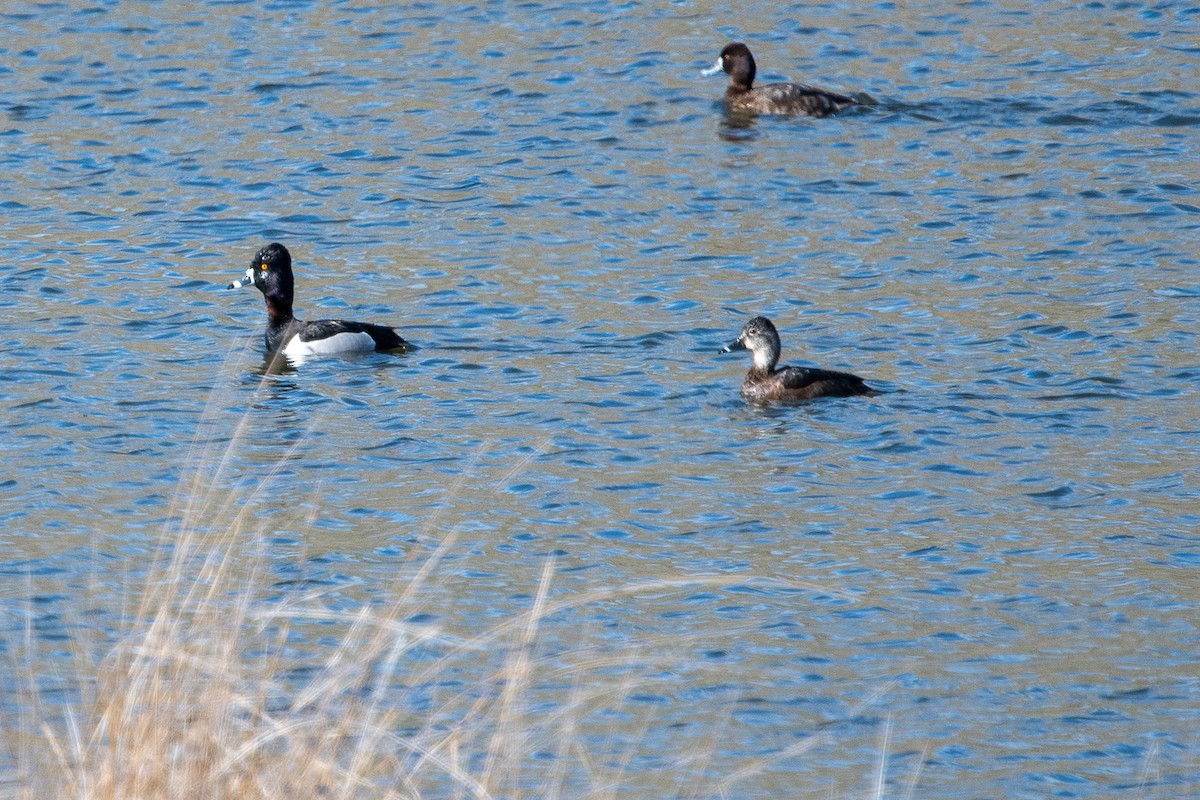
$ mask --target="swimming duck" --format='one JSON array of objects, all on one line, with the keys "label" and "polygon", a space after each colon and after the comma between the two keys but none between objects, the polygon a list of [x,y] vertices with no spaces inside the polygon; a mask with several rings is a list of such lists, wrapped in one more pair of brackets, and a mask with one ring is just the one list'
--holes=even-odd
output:
[{"label": "swimming duck", "polygon": [[227,285],[230,290],[253,285],[264,294],[268,318],[265,342],[269,357],[280,353],[291,359],[301,359],[309,355],[353,352],[402,350],[410,346],[393,328],[381,325],[340,320],[301,321],[293,316],[294,281],[291,255],[283,244],[271,243],[257,251],[244,277]]},{"label": "swimming duck", "polygon": [[724,100],[731,110],[763,114],[805,115],[817,117],[829,116],[857,102],[851,97],[804,84],[790,83],[776,83],[754,88],[753,83],[756,73],[755,59],[744,43],[736,42],[725,46],[713,67],[703,71],[701,75],[710,76],[723,71],[730,76]]},{"label": "swimming duck", "polygon": [[781,342],[774,324],[766,317],[756,316],[744,325],[738,338],[721,349],[718,353],[727,353],[739,349],[749,350],[753,355],[753,364],[742,384],[741,393],[746,399],[767,401],[784,400],[805,400],[820,397],[842,397],[875,393],[873,389],[865,384],[862,378],[849,373],[793,366],[777,367],[781,351]]}]

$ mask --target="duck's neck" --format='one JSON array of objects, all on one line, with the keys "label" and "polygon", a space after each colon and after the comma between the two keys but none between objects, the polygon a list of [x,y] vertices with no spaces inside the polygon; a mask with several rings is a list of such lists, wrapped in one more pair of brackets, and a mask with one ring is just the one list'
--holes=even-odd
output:
[{"label": "duck's neck", "polygon": [[751,63],[744,65],[745,68],[736,70],[730,75],[729,88],[731,92],[735,90],[740,93],[751,91],[756,75],[756,65]]},{"label": "duck's neck", "polygon": [[771,370],[755,364],[749,370],[745,379],[746,383],[751,384],[766,381],[772,374]]},{"label": "duck's neck", "polygon": [[269,320],[271,327],[278,327],[286,325],[294,318],[291,302],[281,297],[273,295],[265,295],[265,301]]},{"label": "duck's neck", "polygon": [[767,350],[755,350],[753,353],[753,370],[768,375],[772,373],[778,360],[778,354]]}]

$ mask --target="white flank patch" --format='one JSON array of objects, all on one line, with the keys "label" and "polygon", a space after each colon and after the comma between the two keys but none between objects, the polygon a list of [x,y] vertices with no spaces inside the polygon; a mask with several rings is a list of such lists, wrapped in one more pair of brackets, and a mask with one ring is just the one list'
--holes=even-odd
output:
[{"label": "white flank patch", "polygon": [[375,349],[375,343],[369,334],[362,332],[344,332],[325,338],[307,342],[301,341],[300,336],[294,336],[287,344],[282,351],[285,356],[292,359],[301,359],[307,356],[316,355],[352,352],[371,351]]}]

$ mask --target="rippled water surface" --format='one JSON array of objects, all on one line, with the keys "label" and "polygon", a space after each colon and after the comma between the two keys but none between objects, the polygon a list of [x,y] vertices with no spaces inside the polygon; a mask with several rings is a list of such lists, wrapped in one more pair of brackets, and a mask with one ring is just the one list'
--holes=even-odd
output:
[{"label": "rippled water surface", "polygon": [[[466,637],[526,609],[548,555],[556,558],[552,593],[563,598],[655,580],[683,582],[678,590],[619,593],[544,622],[548,647],[611,647],[654,640],[650,675],[591,740],[637,739],[624,779],[650,797],[687,792],[654,782],[683,742],[708,741],[713,757],[688,769],[717,780],[760,758],[768,763],[736,785],[736,797],[859,796],[872,786],[882,754],[887,797],[1200,797],[1198,466],[1200,119],[1195,80],[1200,14],[1193,3],[737,4],[143,3],[113,0],[92,5],[9,2],[0,49],[0,302],[5,640],[22,637],[28,620],[51,642],[77,635],[64,621],[86,586],[88,623],[105,630],[131,601],[124,576],[157,553],[199,438],[229,459],[200,464],[201,484],[231,508],[246,503],[280,586],[323,587],[332,606],[371,594],[417,550],[455,532],[429,618]],[[261,297],[223,290],[261,244],[282,240],[297,258],[298,314],[392,322],[420,348],[412,354],[323,359],[263,375]],[[788,361],[856,371],[886,394],[763,408],[738,397],[745,356],[715,354],[754,313],[776,320]],[[697,75],[731,39],[750,42],[763,80],[804,79],[863,99],[857,109],[830,120],[726,117],[717,103],[723,81]],[[826,743],[775,760],[821,730]]]}]

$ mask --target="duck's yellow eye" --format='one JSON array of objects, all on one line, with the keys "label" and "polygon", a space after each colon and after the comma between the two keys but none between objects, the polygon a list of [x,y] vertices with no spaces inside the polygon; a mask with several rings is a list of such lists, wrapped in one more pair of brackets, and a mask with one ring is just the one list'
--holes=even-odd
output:
[{"label": "duck's yellow eye", "polygon": [[267,271],[269,267],[268,268],[268,263],[264,262],[260,265],[260,269],[263,271]]}]

